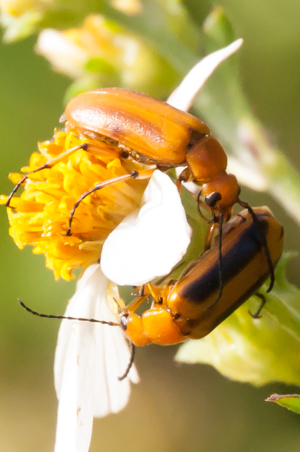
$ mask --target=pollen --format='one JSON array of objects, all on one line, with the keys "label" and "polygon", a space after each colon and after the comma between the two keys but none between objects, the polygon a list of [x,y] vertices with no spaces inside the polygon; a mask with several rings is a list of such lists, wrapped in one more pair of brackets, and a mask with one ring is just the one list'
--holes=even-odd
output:
[{"label": "pollen", "polygon": [[[20,249],[29,244],[33,246],[33,253],[45,255],[47,268],[53,270],[56,280],[60,277],[66,280],[74,278],[72,271],[76,268],[85,268],[99,260],[103,243],[112,230],[130,213],[138,208],[147,182],[135,180],[122,181],[99,190],[84,198],[76,210],[72,224],[71,236],[66,236],[70,212],[81,195],[94,187],[97,183],[128,174],[142,168],[135,161],[119,159],[115,150],[110,149],[109,144],[83,140],[69,132],[55,131],[53,139],[39,144],[39,152],[32,153],[28,167],[20,169],[24,173],[32,171],[55,158],[55,164],[30,175],[23,185],[23,192],[19,197],[15,196],[11,199],[8,214],[10,228],[9,233]],[[93,153],[81,149],[77,150],[61,159],[57,158],[68,150],[86,142],[92,145]],[[21,180],[24,174],[10,173],[9,178],[15,184]],[[0,199],[0,204],[5,204],[7,197],[2,195]]]}]

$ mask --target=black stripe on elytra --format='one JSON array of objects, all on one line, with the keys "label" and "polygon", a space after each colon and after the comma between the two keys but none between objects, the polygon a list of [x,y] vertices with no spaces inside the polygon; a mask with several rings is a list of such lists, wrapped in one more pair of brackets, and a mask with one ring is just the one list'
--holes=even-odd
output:
[{"label": "black stripe on elytra", "polygon": [[[232,248],[223,255],[223,262],[222,266],[223,272],[223,283],[225,288],[227,283],[239,274],[255,257],[262,247],[262,233],[266,237],[266,230],[268,226],[267,222],[261,220],[259,229],[253,222],[236,240]],[[208,269],[192,282],[185,285],[183,283],[178,290],[180,297],[187,299],[192,303],[201,303],[211,295],[219,286],[218,260],[217,259],[213,266]],[[205,254],[204,256],[204,263],[205,261]]]},{"label": "black stripe on elytra", "polygon": [[267,278],[269,275],[269,270],[263,275],[236,300],[234,298],[235,294],[233,294],[232,303],[223,310],[222,309],[222,304],[215,305],[219,307],[215,309],[208,309],[203,312],[200,318],[189,321],[189,325],[194,328],[198,325],[202,324],[206,325],[208,323],[214,327],[210,330],[212,331],[215,328],[237,309],[254,294],[255,294]]}]

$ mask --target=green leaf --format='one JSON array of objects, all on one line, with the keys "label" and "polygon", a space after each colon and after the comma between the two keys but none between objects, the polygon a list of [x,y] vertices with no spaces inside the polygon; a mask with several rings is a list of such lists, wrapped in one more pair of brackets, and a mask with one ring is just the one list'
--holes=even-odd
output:
[{"label": "green leaf", "polygon": [[235,34],[231,23],[225,14],[222,7],[216,7],[206,19],[204,23],[204,31],[207,38],[209,38],[207,43],[209,47],[207,51],[212,52],[228,45],[235,40]]},{"label": "green leaf", "polygon": [[109,19],[141,37],[147,44],[154,48],[162,56],[183,76],[198,60],[196,51],[200,43],[201,31],[197,29],[192,19],[182,5],[178,2],[176,11],[167,4],[164,8],[158,0],[144,0],[143,5],[143,13],[137,16],[130,16],[119,11],[113,8],[106,2],[94,11],[104,15]]},{"label": "green leaf", "polygon": [[[266,303],[259,319],[253,319],[248,312],[256,312],[260,304],[260,300],[255,296],[253,296],[203,339],[187,341],[180,347],[175,359],[180,362],[193,363],[203,363],[212,365],[221,373],[230,379],[242,382],[246,382],[259,386],[275,381],[279,381],[300,386],[299,350],[300,338],[300,290],[288,283],[284,276],[284,268],[288,259],[283,259],[278,269],[281,276],[277,279],[277,269],[275,277],[275,286],[271,293],[266,293]],[[268,286],[266,282],[258,292],[265,293]]]},{"label": "green leaf", "polygon": [[281,406],[286,408],[298,414],[300,414],[300,395],[296,394],[287,394],[285,395],[273,394],[265,400],[268,402],[274,402]]},{"label": "green leaf", "polygon": [[116,72],[116,70],[113,65],[103,58],[98,57],[96,58],[92,58],[87,61],[85,65],[85,69],[89,72],[99,72],[107,74],[112,74]]}]

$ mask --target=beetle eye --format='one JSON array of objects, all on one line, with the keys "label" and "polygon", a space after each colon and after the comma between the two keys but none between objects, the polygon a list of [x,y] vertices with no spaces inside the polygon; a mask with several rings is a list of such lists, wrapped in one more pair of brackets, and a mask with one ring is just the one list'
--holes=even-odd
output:
[{"label": "beetle eye", "polygon": [[123,314],[120,318],[120,325],[123,331],[126,331],[127,327],[127,320],[128,314]]},{"label": "beetle eye", "polygon": [[206,196],[205,197],[205,202],[210,208],[214,207],[216,203],[222,199],[221,193],[217,192],[214,192]]}]

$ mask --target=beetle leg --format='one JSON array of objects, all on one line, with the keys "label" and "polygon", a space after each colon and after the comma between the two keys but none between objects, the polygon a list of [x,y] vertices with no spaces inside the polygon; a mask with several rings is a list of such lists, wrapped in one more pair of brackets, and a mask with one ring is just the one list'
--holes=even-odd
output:
[{"label": "beetle leg", "polygon": [[242,201],[238,198],[238,203],[243,207],[247,209],[252,217],[253,221],[253,222],[257,227],[260,234],[261,242],[266,257],[270,272],[270,283],[266,293],[268,293],[271,291],[274,285],[275,279],[274,265],[273,265],[266,239],[265,235],[261,230],[260,224],[258,219],[255,213],[251,207],[247,202]]},{"label": "beetle leg", "polygon": [[119,381],[121,381],[125,379],[127,377],[132,366],[134,361],[135,352],[135,348],[136,348],[132,341],[131,343],[130,341],[131,349],[131,353],[129,362],[127,367],[123,375],[119,377],[118,378]]},{"label": "beetle leg", "polygon": [[207,210],[211,211],[211,210],[200,198],[202,194],[202,190],[200,190],[197,196],[197,208],[198,212],[202,219],[208,223],[212,222],[210,221],[212,220],[207,219],[203,214],[201,209],[202,207],[206,209]]},{"label": "beetle leg", "polygon": [[218,224],[215,220],[214,217],[213,219],[209,221],[209,226],[206,235],[205,240],[204,251],[206,251],[210,249],[211,248],[211,244],[215,230]]},{"label": "beetle leg", "polygon": [[45,162],[45,163],[34,170],[31,171],[24,175],[18,183],[17,183],[12,191],[8,197],[7,201],[6,202],[6,207],[10,207],[10,202],[12,198],[19,188],[27,179],[31,174],[41,171],[41,170],[49,168],[53,166],[69,155],[76,151],[80,149],[87,150],[88,146],[87,142],[82,144],[77,146],[76,146],[65,151],[58,156],[52,159]]},{"label": "beetle leg", "polygon": [[145,284],[143,284],[140,289],[138,295],[138,297],[143,297],[145,294]]},{"label": "beetle leg", "polygon": [[129,304],[124,307],[123,312],[135,312],[145,300],[149,297],[150,293],[150,292],[145,286],[145,291],[143,295],[136,298],[132,300]]},{"label": "beetle leg", "polygon": [[[206,307],[206,309],[208,309],[215,305],[221,297],[222,296],[223,288],[223,265],[222,244],[222,233],[223,219],[223,215],[220,211],[218,225],[219,232],[218,237],[218,249],[219,253],[218,266],[219,286],[219,289],[218,294],[216,298],[213,303]],[[215,224],[217,223],[212,223]]]},{"label": "beetle leg", "polygon": [[133,170],[131,173],[121,176],[102,182],[98,183],[91,189],[82,194],[78,199],[74,205],[73,209],[70,211],[68,227],[67,231],[65,235],[70,237],[71,233],[71,228],[74,215],[76,210],[80,204],[86,197],[95,192],[108,186],[113,185],[119,182],[123,182],[129,180],[133,178],[138,180],[149,179],[152,175],[156,168],[149,170],[145,170],[138,172]]},{"label": "beetle leg", "polygon": [[248,311],[252,318],[255,319],[261,318],[261,314],[260,316],[261,311],[263,308],[266,302],[266,297],[264,295],[257,292],[258,293],[255,293],[256,296],[261,299],[261,303],[257,311],[253,314],[249,311]]}]

